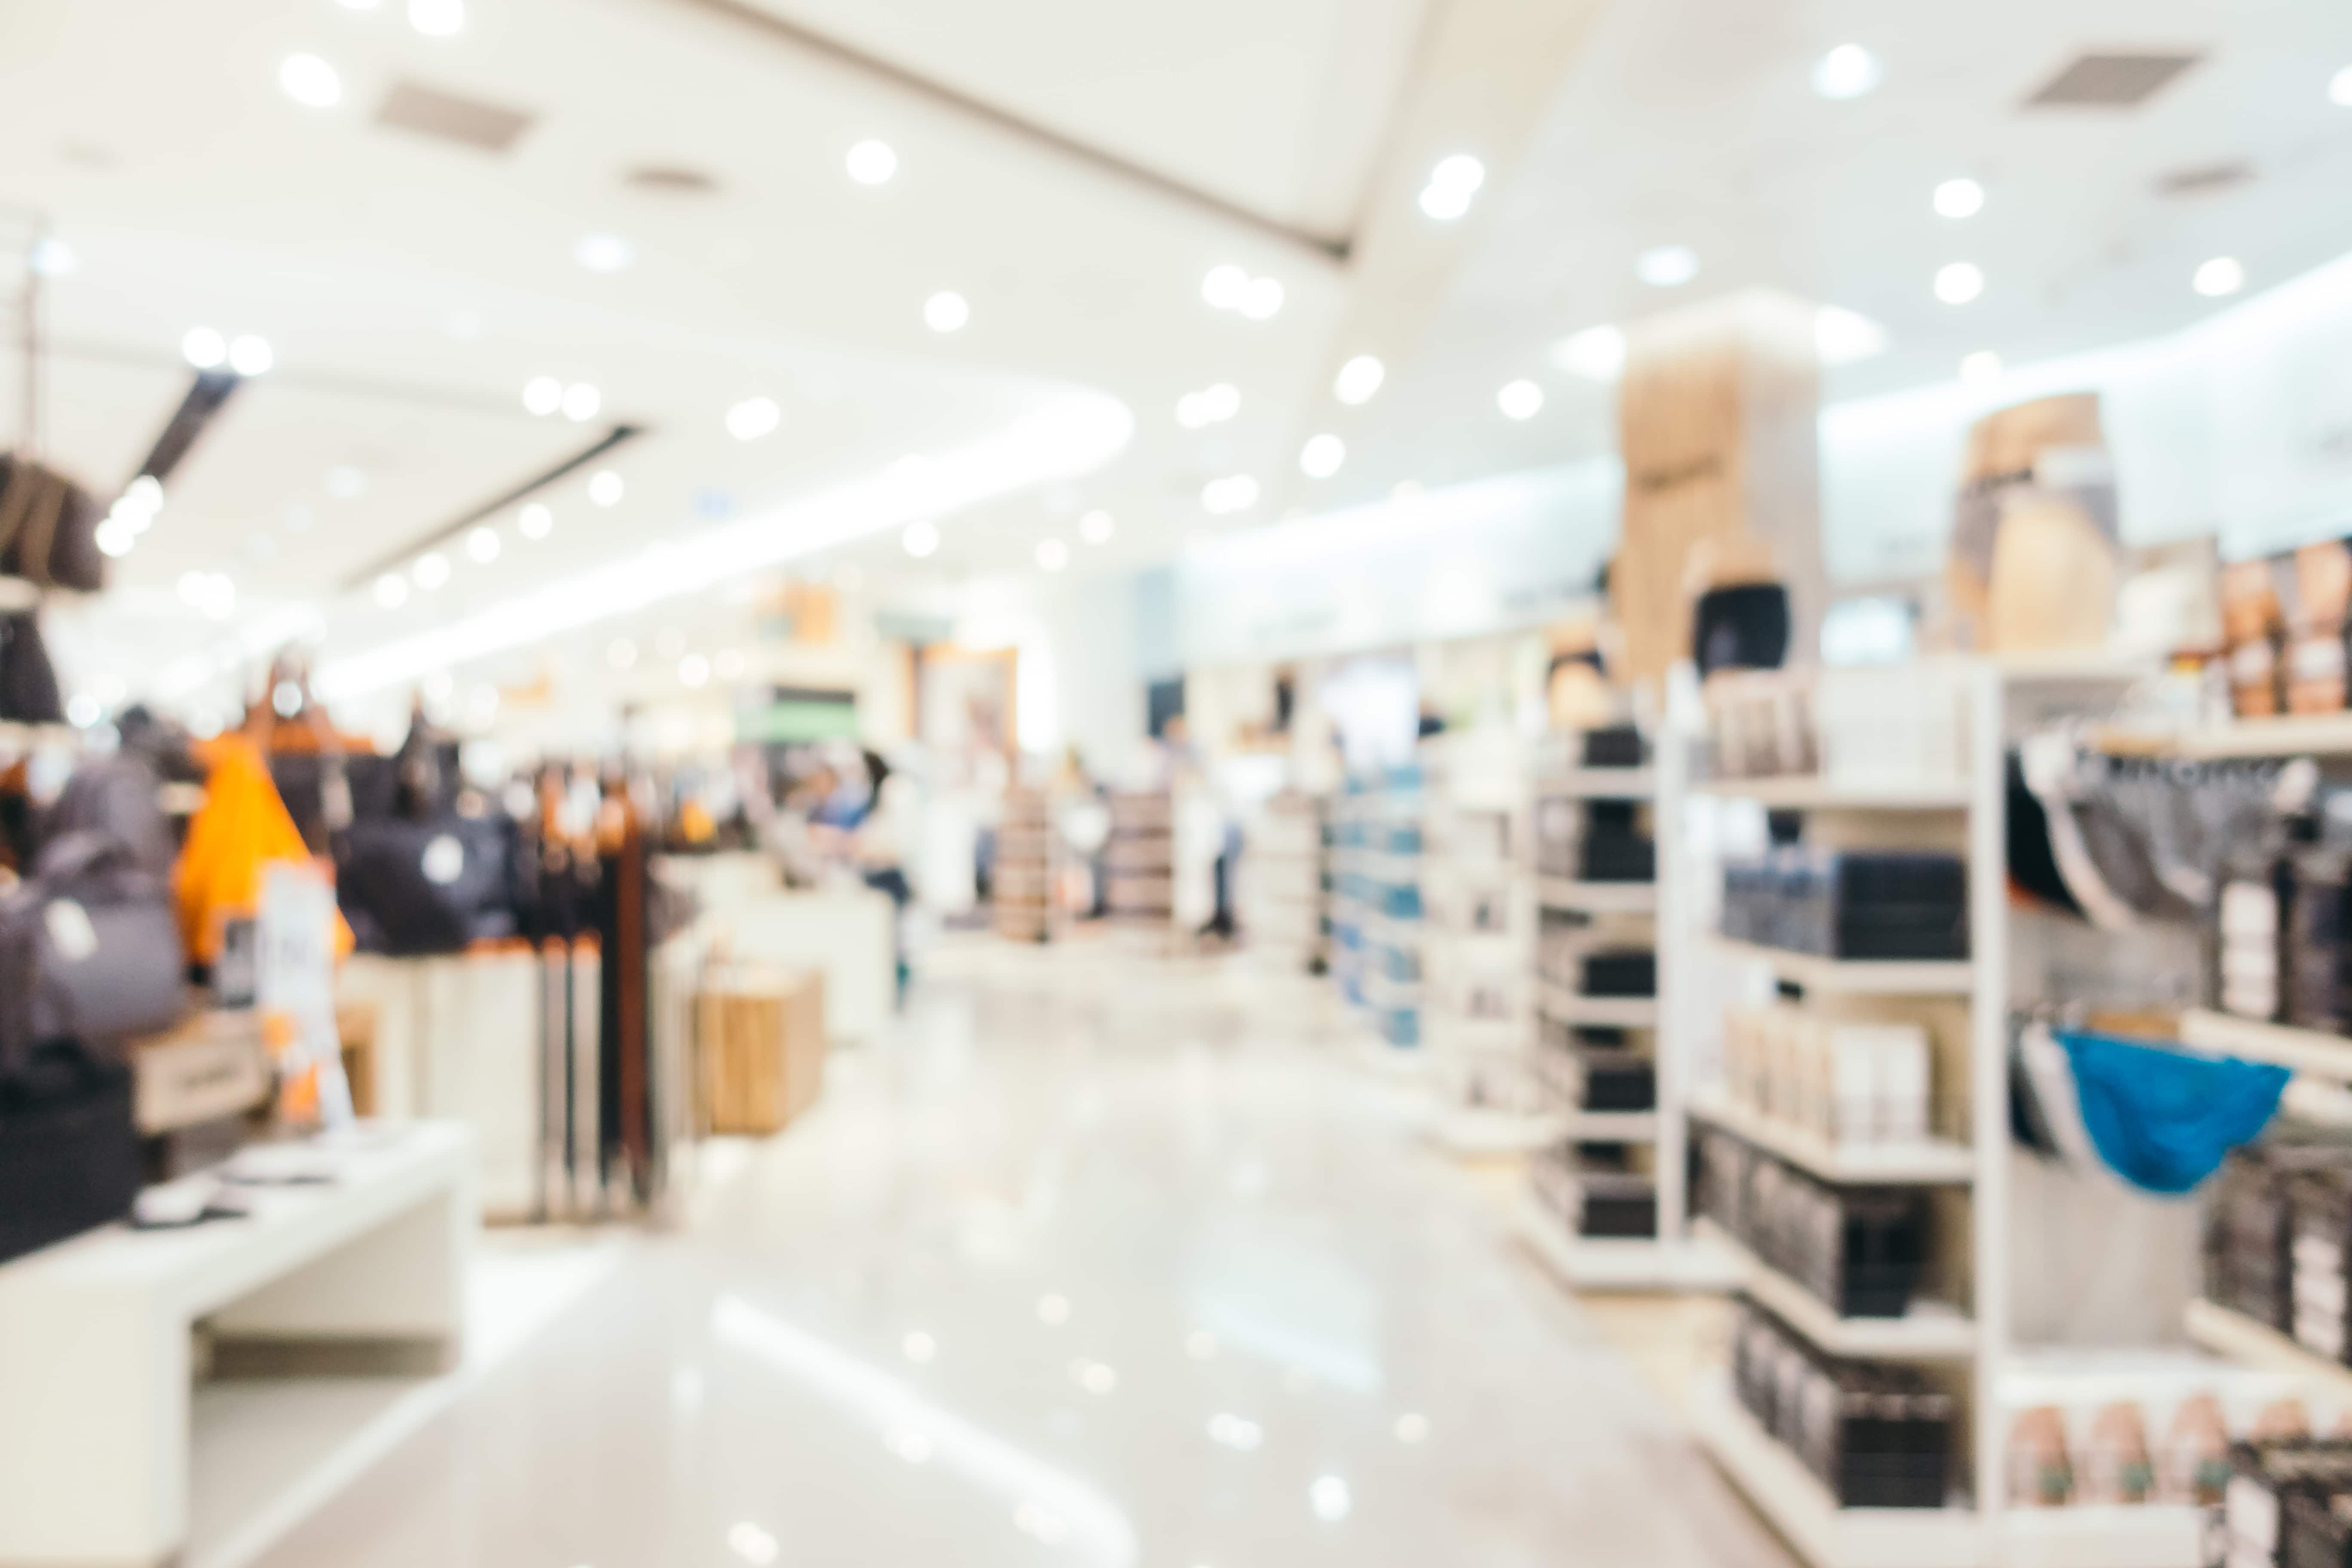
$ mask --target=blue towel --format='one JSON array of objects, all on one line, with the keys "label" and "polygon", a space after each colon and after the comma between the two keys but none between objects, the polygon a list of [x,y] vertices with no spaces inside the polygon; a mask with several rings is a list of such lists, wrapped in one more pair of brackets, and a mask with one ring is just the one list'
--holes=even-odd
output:
[{"label": "blue towel", "polygon": [[2229,1151],[2257,1137],[2272,1118],[2291,1075],[2286,1068],[2226,1058],[2209,1058],[2094,1034],[2053,1030],[2072,1063],[2083,1123],[2095,1152],[2118,1176],[2144,1191],[2169,1196],[2188,1193],[2217,1169]]}]

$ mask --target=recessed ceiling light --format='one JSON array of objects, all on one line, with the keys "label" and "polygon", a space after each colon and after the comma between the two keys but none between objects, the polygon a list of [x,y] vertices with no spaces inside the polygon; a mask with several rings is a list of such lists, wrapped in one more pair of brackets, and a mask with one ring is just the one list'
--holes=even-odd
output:
[{"label": "recessed ceiling light", "polygon": [[102,553],[110,558],[119,559],[130,553],[136,542],[137,531],[120,519],[110,517],[99,523],[94,532],[95,542]]},{"label": "recessed ceiling light", "polygon": [[896,174],[898,160],[894,149],[887,142],[875,139],[859,141],[849,149],[845,158],[846,174],[855,183],[866,186],[878,186],[888,182]]},{"label": "recessed ceiling light", "polygon": [[728,1543],[736,1553],[756,1568],[762,1568],[775,1562],[780,1552],[780,1544],[774,1535],[751,1521],[740,1521],[731,1528],[728,1535]]},{"label": "recessed ceiling light", "polygon": [[960,331],[968,323],[970,313],[968,303],[961,295],[951,291],[939,291],[926,300],[923,312],[926,324],[935,332],[950,333]]},{"label": "recessed ceiling light", "polygon": [[1554,344],[1549,358],[1558,368],[1586,380],[1606,384],[1615,383],[1622,377],[1626,355],[1626,340],[1622,330],[1612,325],[1599,325],[1574,333]]},{"label": "recessed ceiling light", "polygon": [[1039,542],[1035,550],[1035,560],[1040,568],[1048,572],[1058,572],[1068,564],[1070,557],[1069,546],[1059,538],[1047,538]]},{"label": "recessed ceiling light", "polygon": [[1962,383],[1973,385],[1983,385],[1998,381],[2003,373],[2003,363],[2000,353],[1990,350],[1980,350],[1967,354],[1959,362],[1958,374]]},{"label": "recessed ceiling light", "polygon": [[227,342],[220,332],[208,327],[196,327],[184,333],[181,345],[183,355],[189,364],[200,370],[213,370],[226,363],[228,353]]},{"label": "recessed ceiling light", "polygon": [[781,409],[774,400],[764,396],[753,396],[733,405],[727,412],[725,423],[729,433],[740,441],[747,442],[758,439],[774,431],[781,423]]},{"label": "recessed ceiling light", "polygon": [[550,416],[559,412],[562,405],[564,393],[563,384],[554,376],[541,375],[528,380],[522,394],[523,405],[528,412],[538,416]]},{"label": "recessed ceiling light", "polygon": [[256,334],[241,334],[230,343],[227,355],[230,366],[239,376],[255,377],[267,374],[274,363],[274,355],[267,340]]},{"label": "recessed ceiling light", "polygon": [[921,1331],[912,1331],[903,1337],[901,1345],[902,1352],[908,1360],[919,1363],[926,1363],[934,1359],[937,1348],[935,1341],[931,1335]]},{"label": "recessed ceiling light", "polygon": [[308,107],[322,109],[336,106],[343,94],[340,75],[331,64],[314,54],[298,53],[284,58],[278,71],[280,87],[294,100]]},{"label": "recessed ceiling light", "polygon": [[1213,268],[1204,275],[1200,293],[1204,301],[1218,310],[1235,310],[1240,309],[1251,283],[1249,274],[1241,267],[1232,264],[1221,264]]},{"label": "recessed ceiling light", "polygon": [[1328,479],[1338,472],[1346,460],[1345,442],[1335,434],[1323,433],[1310,437],[1302,447],[1299,461],[1301,471],[1308,477],[1317,479]]},{"label": "recessed ceiling light", "polygon": [[164,500],[164,493],[161,481],[152,474],[142,473],[131,480],[123,492],[125,498],[150,513],[162,510]]},{"label": "recessed ceiling light", "polygon": [[2246,281],[2245,268],[2237,258],[2224,256],[2207,260],[2197,268],[2193,278],[2193,287],[2199,295],[2216,298],[2232,295],[2243,289]]},{"label": "recessed ceiling light", "polygon": [[1524,421],[1531,418],[1541,410],[1544,400],[1543,389],[1532,380],[1517,379],[1505,384],[1497,393],[1497,407],[1505,416],[1515,421]]},{"label": "recessed ceiling light", "polygon": [[1937,298],[1947,304],[1958,305],[1969,303],[1980,296],[1985,286],[1985,279],[1981,269],[1973,263],[1955,262],[1941,268],[1936,275],[1934,288]]},{"label": "recessed ceiling light", "polygon": [[1350,1490],[1346,1481],[1339,1477],[1328,1475],[1317,1479],[1309,1488],[1310,1507],[1318,1518],[1328,1522],[1335,1522],[1348,1517],[1352,1505]]},{"label": "recessed ceiling light", "polygon": [[927,558],[936,553],[940,544],[940,533],[935,523],[926,520],[919,520],[907,526],[902,535],[902,546],[908,554],[918,559]]},{"label": "recessed ceiling light", "polygon": [[408,0],[407,17],[413,28],[425,36],[437,37],[453,37],[464,29],[466,16],[464,0]]},{"label": "recessed ceiling light", "polygon": [[1695,251],[1684,245],[1666,245],[1645,250],[1637,258],[1635,271],[1640,280],[1653,287],[1663,288],[1678,287],[1692,280],[1698,273],[1699,262]]},{"label": "recessed ceiling light", "polygon": [[1270,319],[1278,313],[1285,300],[1286,291],[1279,280],[1270,278],[1252,279],[1244,293],[1238,308],[1240,313],[1247,319],[1261,321]]},{"label": "recessed ceiling light", "polygon": [[1855,311],[1834,306],[1822,306],[1815,313],[1815,346],[1822,363],[1834,366],[1857,363],[1883,353],[1888,346],[1887,333],[1879,323]]},{"label": "recessed ceiling light", "polygon": [[608,508],[618,504],[625,493],[625,482],[616,471],[607,468],[597,470],[590,479],[587,489],[588,499],[596,506]]},{"label": "recessed ceiling light", "polygon": [[1057,1293],[1049,1293],[1040,1298],[1036,1304],[1036,1315],[1040,1322],[1048,1326],[1058,1326],[1067,1322],[1071,1315],[1071,1304],[1067,1298]]},{"label": "recessed ceiling light", "polygon": [[2332,102],[2342,107],[2352,108],[2352,67],[2346,67],[2336,72],[2331,79],[2328,95]]},{"label": "recessed ceiling light", "polygon": [[683,657],[678,665],[678,676],[681,683],[690,688],[698,688],[707,684],[710,678],[711,670],[709,659],[698,652]]},{"label": "recessed ceiling light", "polygon": [[1246,510],[1256,504],[1260,492],[1257,481],[1248,474],[1230,476],[1211,481],[1203,489],[1202,501],[1203,508],[1213,515],[1229,515]]},{"label": "recessed ceiling light", "polygon": [[1399,1416],[1394,1424],[1393,1430],[1397,1440],[1407,1445],[1416,1445],[1425,1440],[1429,1432],[1429,1424],[1426,1417],[1417,1413],[1406,1413]]},{"label": "recessed ceiling light", "polygon": [[625,638],[619,638],[609,644],[607,651],[607,662],[613,668],[625,669],[634,666],[637,658],[637,650],[635,643]]},{"label": "recessed ceiling light", "polygon": [[362,469],[345,463],[331,468],[325,477],[324,485],[330,496],[345,500],[355,500],[363,495],[368,488],[368,477]]},{"label": "recessed ceiling light", "polygon": [[1264,1437],[1263,1428],[1258,1423],[1231,1413],[1222,1412],[1210,1418],[1206,1431],[1211,1440],[1222,1446],[1244,1452],[1255,1451],[1262,1446]]},{"label": "recessed ceiling light", "polygon": [[1105,1363],[1081,1359],[1073,1364],[1071,1371],[1074,1380],[1088,1392],[1097,1394],[1107,1394],[1116,1390],[1117,1379],[1115,1369]]},{"label": "recessed ceiling light", "polygon": [[1418,198],[1421,210],[1429,217],[1444,223],[1455,220],[1465,215],[1486,175],[1484,163],[1469,154],[1455,154],[1442,160],[1433,170]]},{"label": "recessed ceiling light", "polygon": [[53,236],[44,236],[35,242],[27,262],[35,272],[44,277],[59,277],[74,272],[78,264],[78,258],[70,245]]},{"label": "recessed ceiling light", "polygon": [[1239,390],[1231,384],[1220,383],[1182,396],[1178,402],[1176,415],[1179,424],[1189,430],[1233,419],[1238,413],[1241,404]]},{"label": "recessed ceiling light", "polygon": [[381,606],[387,609],[397,609],[406,603],[409,594],[409,587],[405,579],[396,573],[385,573],[377,579],[373,590],[374,601]]},{"label": "recessed ceiling light", "polygon": [[518,529],[525,538],[535,541],[546,538],[551,532],[554,521],[551,510],[543,503],[532,502],[523,506],[518,514],[517,521]]},{"label": "recessed ceiling light", "polygon": [[451,566],[446,557],[438,552],[427,552],[417,559],[412,568],[412,576],[417,587],[428,591],[436,590],[446,583],[451,575]]},{"label": "recessed ceiling light", "polygon": [[1098,509],[1087,511],[1077,520],[1080,535],[1087,542],[1098,544],[1105,542],[1111,538],[1115,531],[1115,521],[1109,512]]},{"label": "recessed ceiling light", "polygon": [[488,563],[497,559],[501,550],[501,541],[496,530],[487,525],[479,525],[470,531],[467,539],[467,551],[470,558],[478,563]]},{"label": "recessed ceiling light", "polygon": [[601,393],[593,384],[577,382],[564,387],[560,408],[566,417],[575,422],[584,422],[594,417],[601,407]]},{"label": "recessed ceiling light", "polygon": [[1822,97],[1835,100],[1852,100],[1867,94],[1878,86],[1883,79],[1883,68],[1876,57],[1862,46],[1849,43],[1834,47],[1817,61],[1811,72],[1812,88]]},{"label": "recessed ceiling light", "polygon": [[1934,209],[1940,216],[1948,219],[1965,219],[1980,212],[1986,200],[1984,187],[1975,180],[1962,177],[1944,181],[1936,187],[1933,195]]},{"label": "recessed ceiling light", "polygon": [[1367,404],[1377,393],[1384,381],[1385,368],[1381,360],[1370,354],[1360,354],[1350,358],[1339,369],[1334,380],[1334,396],[1344,405],[1356,407]]},{"label": "recessed ceiling light", "polygon": [[576,264],[588,270],[603,274],[614,274],[627,269],[635,260],[635,246],[625,237],[615,234],[598,232],[583,236],[576,241],[573,253]]}]

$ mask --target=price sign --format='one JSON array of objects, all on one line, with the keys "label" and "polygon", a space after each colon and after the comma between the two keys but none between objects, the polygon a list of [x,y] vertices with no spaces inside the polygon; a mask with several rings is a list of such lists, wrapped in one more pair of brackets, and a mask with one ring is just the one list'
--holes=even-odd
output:
[{"label": "price sign", "polygon": [[257,1004],[263,1016],[265,1033],[278,1055],[283,1108],[294,1121],[315,1115],[330,1131],[346,1128],[353,1119],[333,1009],[333,972],[336,905],[333,889],[322,870],[308,861],[275,861],[264,866],[257,930]]}]

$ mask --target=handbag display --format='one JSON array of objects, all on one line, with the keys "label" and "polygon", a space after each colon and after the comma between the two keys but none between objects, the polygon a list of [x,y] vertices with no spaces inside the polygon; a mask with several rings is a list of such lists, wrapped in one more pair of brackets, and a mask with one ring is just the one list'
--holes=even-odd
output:
[{"label": "handbag display", "polygon": [[62,696],[55,670],[40,634],[37,616],[30,613],[0,615],[0,721],[29,724],[56,724],[65,722]]},{"label": "handbag display", "polygon": [[84,832],[101,834],[125,847],[135,867],[159,879],[168,878],[177,852],[171,828],[159,803],[160,780],[152,768],[136,754],[118,753],[113,756],[89,759],[76,767],[40,825],[45,842]]},{"label": "handbag display", "polygon": [[106,558],[98,547],[96,534],[101,510],[88,490],[40,464],[19,458],[0,458],[0,574],[23,577],[39,584],[94,594],[105,587]]},{"label": "handbag display", "polygon": [[172,1027],[181,1012],[183,972],[179,937],[162,880],[139,867],[128,847],[101,833],[81,831],[55,839],[37,855],[31,878],[0,902],[0,1079],[19,1076],[42,1048],[69,1043],[109,1060],[131,1038]]},{"label": "handbag display", "polygon": [[142,1181],[142,1153],[133,1118],[131,1076],[127,1067],[67,1046],[42,1049],[13,1074],[0,1072],[0,1263],[129,1215]]},{"label": "handbag display", "polygon": [[517,834],[511,822],[498,815],[469,816],[452,811],[419,822],[398,817],[354,822],[347,833],[338,868],[338,899],[361,950],[399,957],[459,952],[473,942],[517,935]]}]

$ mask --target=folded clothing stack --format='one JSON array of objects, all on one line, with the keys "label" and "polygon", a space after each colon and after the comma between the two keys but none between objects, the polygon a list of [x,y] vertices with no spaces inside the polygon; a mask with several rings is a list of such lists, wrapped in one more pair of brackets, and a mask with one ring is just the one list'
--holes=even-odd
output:
[{"label": "folded clothing stack", "polygon": [[2352,1145],[2323,1142],[2252,1145],[2231,1152],[2213,1185],[2203,1237],[2206,1298],[2297,1340],[2305,1349],[2339,1364],[2352,1364],[2352,1281],[2347,1281],[2347,1256],[2352,1256]]},{"label": "folded clothing stack", "polygon": [[1708,1132],[1699,1140],[1698,1212],[1722,1226],[1765,1262],[1844,1317],[1899,1317],[1908,1312],[1930,1257],[1930,1213],[1926,1196],[1916,1190],[1832,1186],[1727,1135]]},{"label": "folded clothing stack", "polygon": [[1762,858],[1726,864],[1722,931],[1727,938],[1836,960],[1956,960],[1969,957],[1968,868],[1958,857],[1937,853],[1834,850],[1795,845],[1778,847]]},{"label": "folded clothing stack", "polygon": [[1737,1297],[1732,1337],[1734,1389],[1741,1403],[1766,1430],[1792,1451],[1843,1507],[1936,1508],[1946,1502],[1954,1447],[1955,1401],[1908,1368],[1837,1361],[1821,1355],[1759,1304]]},{"label": "folded clothing stack", "polygon": [[1653,1174],[1633,1169],[1630,1152],[1623,1144],[1586,1142],[1559,1146],[1538,1153],[1530,1162],[1531,1186],[1538,1201],[1552,1211],[1571,1232],[1582,1237],[1601,1238],[1647,1238],[1656,1234],[1656,1184]]},{"label": "folded clothing stack", "polygon": [[1622,1030],[1569,1026],[1547,1019],[1541,1026],[1537,1059],[1537,1076],[1561,1109],[1578,1112],[1641,1112],[1655,1109],[1655,1065],[1651,1058],[1626,1046]]},{"label": "folded clothing stack", "polygon": [[2278,1564],[2282,1568],[2315,1568],[2352,1561],[2352,1439],[2298,1436],[2231,1445],[2231,1475],[2224,1491],[2221,1522],[2221,1561],[2230,1568]]}]

